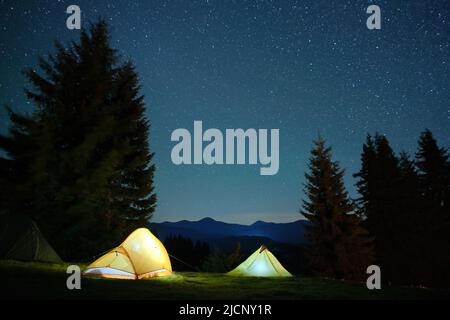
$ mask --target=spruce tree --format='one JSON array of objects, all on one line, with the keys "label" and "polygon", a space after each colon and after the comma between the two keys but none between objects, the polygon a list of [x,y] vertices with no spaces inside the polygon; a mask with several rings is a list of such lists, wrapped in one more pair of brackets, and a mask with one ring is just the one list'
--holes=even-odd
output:
[{"label": "spruce tree", "polygon": [[357,212],[362,218],[367,219],[365,224],[371,223],[373,219],[371,218],[376,214],[372,206],[376,191],[372,182],[374,180],[376,161],[376,153],[373,138],[369,135],[367,135],[365,144],[363,146],[363,150],[361,156],[361,168],[359,172],[353,175],[357,179],[356,186],[360,196],[356,201],[358,205],[357,208]]},{"label": "spruce tree", "polygon": [[450,285],[450,250],[449,246],[450,240],[450,167],[449,158],[447,150],[438,146],[437,142],[430,131],[426,130],[420,135],[418,150],[416,154],[416,163],[418,170],[419,178],[421,222],[423,226],[423,259],[424,263],[422,275],[422,280],[425,285],[442,286]]},{"label": "spruce tree", "polygon": [[344,172],[340,167],[339,163],[332,160],[331,148],[325,146],[325,141],[319,137],[314,143],[309,164],[309,172],[305,174],[307,182],[304,189],[308,200],[304,200],[301,212],[311,223],[307,230],[307,236],[310,242],[307,254],[310,266],[314,273],[322,276],[343,279],[360,280],[366,277],[366,269],[373,261],[371,240],[366,230],[362,227],[360,219],[354,212],[354,205],[350,200],[344,186],[343,180]]},{"label": "spruce tree", "polygon": [[402,221],[400,204],[398,200],[400,184],[400,176],[399,161],[391,147],[387,138],[377,133],[374,138],[368,137],[365,144],[363,146],[361,170],[354,175],[358,179],[356,184],[360,197],[357,201],[361,215],[365,218],[364,223],[370,234],[374,239],[376,258],[376,262],[380,267],[383,275],[382,279],[387,282],[392,282],[396,280],[398,270],[397,265],[401,258],[399,254],[402,243],[401,235],[398,233],[399,227],[404,221]]},{"label": "spruce tree", "polygon": [[399,217],[398,195],[399,181],[399,171],[398,160],[387,139],[384,135],[376,134],[375,138],[376,158],[376,167],[374,183],[374,187],[376,191],[376,199],[375,203],[376,217],[374,216],[372,228],[369,218],[369,231],[373,230],[377,251],[377,255],[383,275],[383,278],[391,282],[395,282],[396,276],[399,247],[401,240],[397,233],[397,227],[401,220]]},{"label": "spruce tree", "polygon": [[34,146],[30,137],[37,129],[36,122],[28,117],[19,115],[13,112],[11,108],[6,107],[8,113],[11,121],[11,126],[9,130],[9,136],[0,135],[0,148],[4,151],[5,155],[0,157],[0,183],[1,187],[0,198],[0,213],[20,213],[27,212],[32,203],[32,195],[29,189],[30,164],[33,158],[33,150]]},{"label": "spruce tree", "polygon": [[[38,223],[45,235],[63,258],[72,260],[87,259],[117,244],[134,228],[145,225],[155,209],[156,201],[153,186],[153,176],[155,168],[151,163],[153,155],[150,151],[148,142],[149,124],[146,119],[143,98],[139,93],[139,83],[137,75],[131,62],[122,62],[115,50],[111,48],[106,24],[101,20],[90,27],[89,32],[82,31],[79,43],[73,43],[66,48],[57,42],[55,54],[39,61],[43,74],[29,69],[26,74],[32,86],[26,93],[37,109],[29,117],[12,113],[10,135],[0,137],[0,147],[6,151],[7,157],[3,159],[16,173],[23,169],[24,175],[13,174],[1,176],[10,182],[9,188],[14,194],[18,189],[29,198],[22,206],[20,196],[15,197],[8,205],[9,211],[17,212],[20,205],[21,212],[31,215]],[[17,133],[19,127],[24,127]]]},{"label": "spruce tree", "polygon": [[419,209],[420,201],[418,176],[414,161],[410,159],[409,155],[405,152],[401,152],[399,156],[399,181],[398,188],[396,192],[398,205],[398,211],[396,217],[396,235],[398,245],[397,249],[396,266],[395,272],[396,282],[403,284],[418,284],[419,275],[422,271],[423,267],[423,252],[425,248],[423,246],[423,226]]},{"label": "spruce tree", "polygon": [[419,176],[422,194],[429,201],[429,205],[438,208],[448,208],[450,200],[450,169],[449,156],[447,150],[438,146],[437,142],[429,130],[425,130],[420,136],[418,150],[416,156],[416,164],[419,170]]}]

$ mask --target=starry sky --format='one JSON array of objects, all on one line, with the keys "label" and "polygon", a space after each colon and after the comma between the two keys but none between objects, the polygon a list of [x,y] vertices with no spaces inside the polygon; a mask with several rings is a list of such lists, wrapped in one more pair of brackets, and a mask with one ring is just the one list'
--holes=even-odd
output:
[{"label": "starry sky", "polygon": [[[7,104],[23,112],[31,112],[34,108],[25,99],[22,88],[27,84],[21,72],[25,67],[36,67],[38,56],[53,52],[52,42],[57,39],[65,43],[79,37],[79,31],[66,29],[66,8],[72,4],[80,5],[82,13],[82,28],[98,17],[103,17],[111,27],[112,44],[125,59],[133,59],[140,77],[151,127],[150,145],[155,154],[158,207],[152,221],[196,220],[207,216],[224,221],[248,224],[258,220],[285,222],[302,218],[298,212],[303,195],[302,186],[312,141],[319,132],[333,148],[334,156],[346,170],[345,182],[351,197],[357,197],[352,174],[359,170],[361,149],[367,133],[379,132],[386,135],[397,152],[404,150],[414,155],[419,134],[426,128],[432,130],[440,145],[450,147],[450,4],[449,0],[371,1],[346,0],[267,1],[223,0],[127,1],[55,1],[22,1],[0,0],[0,104]],[[175,143],[170,141],[171,132],[178,128],[186,128],[193,132],[193,120],[203,120],[203,128],[258,128],[278,128],[280,132],[280,170],[275,176],[259,176],[259,165],[210,166],[206,165],[176,166],[171,162],[170,153]],[[366,26],[366,8],[371,4],[380,5],[382,18],[381,30],[368,30]],[[0,131],[5,133],[8,123],[5,111],[0,110]]]}]

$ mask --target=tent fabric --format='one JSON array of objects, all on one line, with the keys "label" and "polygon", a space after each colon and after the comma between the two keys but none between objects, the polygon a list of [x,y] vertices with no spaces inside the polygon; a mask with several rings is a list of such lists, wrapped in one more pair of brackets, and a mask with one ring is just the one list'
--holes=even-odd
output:
[{"label": "tent fabric", "polygon": [[251,255],[242,263],[234,269],[226,274],[233,276],[243,276],[266,277],[288,277],[292,276],[281,264],[273,254],[263,245],[258,249]]},{"label": "tent fabric", "polygon": [[127,279],[141,279],[151,277],[162,276],[171,274],[172,270],[169,256],[163,244],[146,228],[139,228],[129,235],[122,244],[105,254],[89,265],[87,269],[82,274],[86,276],[97,276],[106,278]]},{"label": "tent fabric", "polygon": [[0,259],[16,260],[23,261],[34,261],[56,263],[61,263],[63,262],[55,251],[46,240],[40,231],[37,225],[32,219],[27,216],[18,214],[4,214],[0,216]]}]

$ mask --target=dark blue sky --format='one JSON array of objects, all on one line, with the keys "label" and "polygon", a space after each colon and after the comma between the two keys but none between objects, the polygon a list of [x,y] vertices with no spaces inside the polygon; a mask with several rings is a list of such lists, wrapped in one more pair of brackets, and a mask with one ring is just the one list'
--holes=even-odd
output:
[{"label": "dark blue sky", "polygon": [[[386,135],[396,151],[405,150],[414,154],[419,133],[425,128],[431,129],[441,146],[450,147],[450,4],[449,0],[379,1],[242,1],[206,0],[198,1],[6,1],[0,0],[0,102],[29,113],[32,109],[23,96],[24,78],[20,71],[27,66],[36,66],[37,56],[52,52],[55,38],[63,42],[78,38],[80,32],[68,30],[65,23],[67,5],[78,4],[82,11],[82,26],[86,27],[98,16],[104,17],[111,27],[112,45],[126,58],[133,59],[139,73],[151,124],[151,147],[155,152],[158,205],[154,221],[196,219],[207,216],[226,221],[249,223],[257,220],[286,221],[298,219],[306,166],[312,141],[319,131],[333,148],[335,157],[347,171],[346,184],[351,196],[356,196],[352,174],[359,169],[361,147],[367,133],[378,131]],[[174,129],[182,127],[192,130],[193,120],[202,120],[204,128],[280,128],[280,169],[276,176],[259,176],[259,165],[231,166],[175,166],[170,159],[171,147],[170,134]],[[381,6],[382,20],[381,30],[367,30],[366,25],[366,8],[373,3]],[[3,133],[7,127],[7,119],[2,109],[0,128]]]}]

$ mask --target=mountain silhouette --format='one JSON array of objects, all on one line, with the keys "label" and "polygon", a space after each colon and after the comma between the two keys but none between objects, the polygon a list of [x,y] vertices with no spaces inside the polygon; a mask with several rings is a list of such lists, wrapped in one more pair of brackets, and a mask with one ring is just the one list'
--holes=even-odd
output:
[{"label": "mountain silhouette", "polygon": [[258,221],[250,225],[245,225],[221,222],[208,217],[196,221],[183,220],[176,222],[172,222],[150,223],[150,229],[156,231],[160,239],[164,241],[167,236],[180,235],[194,240],[220,242],[219,240],[226,238],[233,238],[250,237],[259,238],[259,241],[284,243],[298,245],[307,243],[304,232],[306,226],[309,222],[305,220],[300,220],[288,223],[278,223]]}]

